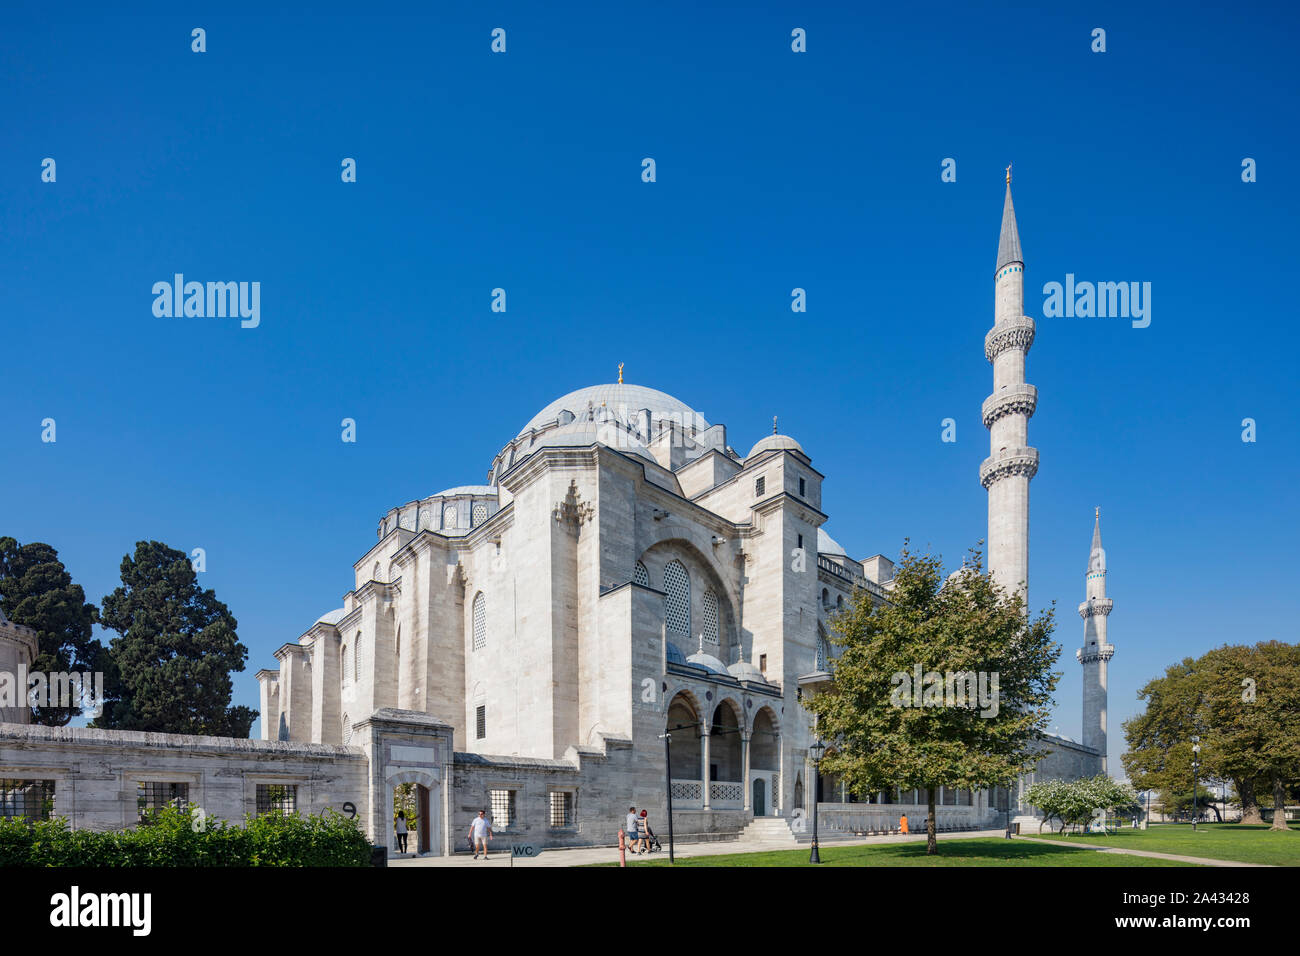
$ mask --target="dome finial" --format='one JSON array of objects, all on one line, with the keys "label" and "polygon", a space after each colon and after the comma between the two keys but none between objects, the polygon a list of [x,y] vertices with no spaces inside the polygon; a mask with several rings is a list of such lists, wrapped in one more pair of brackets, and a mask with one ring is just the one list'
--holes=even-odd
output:
[{"label": "dome finial", "polygon": [[1010,186],[1011,180],[1011,172],[1012,166],[1010,163],[1006,168],[1006,184]]},{"label": "dome finial", "polygon": [[624,363],[620,362],[618,365],[618,384],[623,384],[623,373]]},{"label": "dome finial", "polygon": [[778,434],[778,427],[777,423],[778,421],[777,416],[773,416],[773,433],[774,435]]}]

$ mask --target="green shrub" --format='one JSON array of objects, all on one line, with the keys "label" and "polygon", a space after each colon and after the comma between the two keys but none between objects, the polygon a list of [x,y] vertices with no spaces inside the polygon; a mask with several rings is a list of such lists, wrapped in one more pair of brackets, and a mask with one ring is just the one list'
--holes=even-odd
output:
[{"label": "green shrub", "polygon": [[152,813],[147,824],[120,831],[71,830],[64,818],[29,823],[21,819],[0,819],[0,866],[152,867],[251,866],[315,867],[369,866],[371,845],[357,822],[329,809],[319,816],[264,816],[245,819],[243,827],[209,819],[197,833],[189,810],[170,807]]}]

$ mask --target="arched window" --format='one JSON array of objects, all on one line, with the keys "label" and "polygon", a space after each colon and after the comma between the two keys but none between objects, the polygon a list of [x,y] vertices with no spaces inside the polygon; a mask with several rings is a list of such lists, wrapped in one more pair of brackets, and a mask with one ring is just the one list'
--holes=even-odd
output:
[{"label": "arched window", "polygon": [[703,636],[706,644],[719,645],[719,626],[718,603],[716,593],[711,589],[707,589],[703,599]]},{"label": "arched window", "polygon": [[650,585],[648,572],[644,564],[638,561],[635,565],[634,570],[634,583],[648,587]]},{"label": "arched window", "polygon": [[348,645],[344,643],[341,649],[341,680],[344,685],[349,681],[350,674],[349,671],[349,652]]},{"label": "arched window", "polygon": [[372,576],[372,580],[376,581],[380,581],[380,563],[376,562],[373,569]]},{"label": "arched window", "polygon": [[668,631],[689,636],[691,632],[690,579],[683,565],[675,559],[666,566],[664,574],[665,604],[665,620]]},{"label": "arched window", "polygon": [[345,713],[342,718],[342,741],[344,745],[349,745],[352,735],[352,726],[348,715]]},{"label": "arched window", "polygon": [[472,525],[476,527],[486,520],[488,516],[488,512],[487,504],[483,502],[473,504],[472,515]]},{"label": "arched window", "polygon": [[482,592],[479,592],[474,599],[472,608],[473,650],[484,648],[486,641],[486,623],[485,598]]},{"label": "arched window", "polygon": [[359,680],[360,676],[361,662],[360,656],[361,636],[361,632],[358,631],[353,647],[353,676],[354,680]]},{"label": "arched window", "polygon": [[837,596],[836,605],[837,610],[842,609],[844,604],[844,600],[843,595]]},{"label": "arched window", "polygon": [[457,511],[454,505],[450,505],[444,508],[443,515],[443,525],[444,529],[455,529],[457,526]]},{"label": "arched window", "polygon": [[830,601],[829,592],[828,588],[823,588],[822,595],[822,603],[824,608],[830,608]]}]

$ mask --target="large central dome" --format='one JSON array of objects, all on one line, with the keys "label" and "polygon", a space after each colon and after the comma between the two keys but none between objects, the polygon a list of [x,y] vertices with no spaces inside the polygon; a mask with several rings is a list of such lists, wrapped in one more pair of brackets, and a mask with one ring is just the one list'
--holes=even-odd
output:
[{"label": "large central dome", "polygon": [[573,417],[563,416],[569,420],[586,421],[589,409],[597,420],[611,417],[628,425],[635,421],[636,413],[647,408],[656,421],[667,419],[702,431],[709,427],[703,416],[684,403],[669,395],[645,386],[626,384],[603,384],[581,388],[553,401],[536,414],[520,431],[519,436],[560,421],[562,414],[567,411]]}]

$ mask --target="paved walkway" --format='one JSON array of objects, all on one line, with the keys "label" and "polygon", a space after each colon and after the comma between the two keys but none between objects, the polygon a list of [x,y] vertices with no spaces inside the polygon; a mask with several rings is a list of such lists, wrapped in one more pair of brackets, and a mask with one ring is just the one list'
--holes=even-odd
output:
[{"label": "paved walkway", "polygon": [[1164,853],[1152,851],[1142,851],[1123,848],[1088,845],[1031,837],[1034,841],[1061,847],[1093,850],[1098,852],[1154,858],[1189,864],[1222,867],[1244,867],[1273,866],[1269,864],[1213,859]]},{"label": "paved walkway", "polygon": [[[545,849],[537,857],[516,859],[513,865],[525,867],[566,867],[619,861],[617,846],[562,849]],[[500,837],[491,843],[494,848],[488,860],[474,860],[471,855],[463,853],[450,857],[431,856],[389,859],[389,867],[434,866],[510,867],[509,841]],[[769,845],[729,841],[717,842],[676,844],[675,857],[712,856],[786,850],[801,850],[807,854],[811,849],[810,843]],[[856,838],[831,838],[820,841],[823,848],[888,843],[924,842],[927,835],[923,832],[904,835],[884,835]],[[1004,838],[1004,829],[994,830],[945,832],[940,834],[941,841],[991,837]],[[665,847],[664,851],[642,856],[627,855],[627,866],[634,866],[651,860],[668,859],[666,840],[661,833]]]}]

